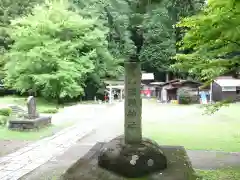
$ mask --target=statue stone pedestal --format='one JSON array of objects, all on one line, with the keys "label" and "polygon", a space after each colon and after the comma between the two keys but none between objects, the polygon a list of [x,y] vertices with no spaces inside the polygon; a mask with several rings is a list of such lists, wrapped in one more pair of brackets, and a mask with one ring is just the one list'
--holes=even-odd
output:
[{"label": "statue stone pedestal", "polygon": [[[109,145],[109,143],[99,143],[95,146],[83,157],[76,162],[69,168],[65,172],[59,179],[64,180],[130,180],[127,178],[100,167],[98,164],[102,152],[105,147]],[[199,177],[195,174],[190,161],[183,147],[179,146],[159,146],[165,155],[167,159],[167,168],[158,172],[153,173],[145,176],[140,179],[142,180],[198,180]],[[129,167],[119,167],[125,169]],[[100,147],[99,144],[103,144]],[[99,148],[95,148],[98,146]]]},{"label": "statue stone pedestal", "polygon": [[158,144],[148,139],[143,139],[141,143],[137,144],[126,144],[124,141],[124,136],[116,138],[109,142],[104,145],[98,158],[98,164],[100,167],[110,171],[124,177],[130,178],[134,178],[141,177],[163,170],[167,168],[167,159],[163,152]]}]

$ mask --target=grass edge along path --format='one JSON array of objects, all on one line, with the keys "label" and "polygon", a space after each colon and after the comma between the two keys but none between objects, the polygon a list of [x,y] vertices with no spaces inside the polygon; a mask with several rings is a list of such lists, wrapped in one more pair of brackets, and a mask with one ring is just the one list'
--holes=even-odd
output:
[{"label": "grass edge along path", "polygon": [[165,145],[177,145],[184,146],[188,150],[207,150],[213,151],[236,152],[240,152],[240,141],[239,143],[240,133],[238,136],[239,130],[239,125],[234,123],[228,126],[224,124],[218,123],[220,124],[210,123],[212,122],[204,124],[190,124],[186,125],[174,124],[157,123],[145,125],[143,127],[144,136],[149,138],[155,141],[160,144]]},{"label": "grass edge along path", "polygon": [[71,122],[70,123],[68,122],[69,123],[64,123],[60,125],[51,125],[38,130],[28,131],[16,131],[10,130],[6,127],[0,127],[0,140],[39,140],[43,138],[51,136],[63,129],[71,126],[75,124]]},{"label": "grass edge along path", "polygon": [[[199,176],[199,180],[240,180],[240,167],[234,167],[236,168],[229,167],[227,168],[215,170],[201,170],[195,169],[196,174]],[[147,176],[142,178],[132,178],[127,180],[148,180]]]},{"label": "grass edge along path", "polygon": [[199,180],[240,180],[240,166],[238,167],[230,167],[222,169],[214,170],[195,170],[197,174],[201,176],[203,178]]}]

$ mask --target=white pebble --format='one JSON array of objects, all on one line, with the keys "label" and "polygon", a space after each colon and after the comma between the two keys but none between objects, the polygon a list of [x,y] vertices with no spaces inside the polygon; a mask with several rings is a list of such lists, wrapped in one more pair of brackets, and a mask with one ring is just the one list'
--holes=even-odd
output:
[{"label": "white pebble", "polygon": [[149,159],[147,163],[149,167],[150,166],[153,166],[154,162],[152,159]]}]

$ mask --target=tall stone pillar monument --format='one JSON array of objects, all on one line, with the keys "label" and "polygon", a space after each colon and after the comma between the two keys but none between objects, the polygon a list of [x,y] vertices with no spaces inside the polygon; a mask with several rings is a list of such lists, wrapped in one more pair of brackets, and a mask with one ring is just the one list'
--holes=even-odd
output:
[{"label": "tall stone pillar monument", "polygon": [[142,112],[142,105],[140,93],[141,85],[141,63],[137,62],[126,62],[125,65],[125,98],[124,113],[125,111],[124,131],[125,143],[130,144],[137,144],[141,143],[142,139],[142,131],[141,122],[142,116],[141,118]]},{"label": "tall stone pillar monument", "polygon": [[141,89],[141,62],[136,62],[130,61],[125,63],[125,97],[124,112],[125,116],[124,123],[124,135],[116,138],[106,144],[102,150],[98,158],[98,162],[99,166],[127,178],[135,178],[140,177],[165,169],[167,166],[167,161],[166,157],[157,144],[150,140],[142,137],[142,104],[140,91]]},{"label": "tall stone pillar monument", "polygon": [[113,172],[120,175],[124,177],[131,178],[141,177],[164,169],[167,167],[167,161],[166,157],[159,146],[155,143],[148,139],[142,139],[142,121],[142,104],[140,91],[141,89],[141,63],[139,59],[139,54],[143,45],[143,32],[139,23],[136,24],[135,21],[138,13],[140,13],[141,11],[136,10],[137,13],[132,15],[130,19],[131,24],[135,24],[131,27],[129,27],[131,35],[130,37],[134,44],[136,48],[131,52],[126,60],[125,65],[125,98],[124,111],[125,115],[124,124],[124,135],[116,138],[106,144],[98,158],[98,165],[103,168]]}]

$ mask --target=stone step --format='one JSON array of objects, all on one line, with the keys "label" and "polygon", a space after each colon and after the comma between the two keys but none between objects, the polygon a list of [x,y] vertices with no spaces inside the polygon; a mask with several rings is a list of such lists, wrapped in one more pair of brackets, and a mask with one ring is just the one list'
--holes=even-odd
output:
[{"label": "stone step", "polygon": [[11,105],[9,106],[12,110],[12,115],[15,115],[21,113],[27,113],[27,111],[23,108],[19,106],[15,105]]}]

